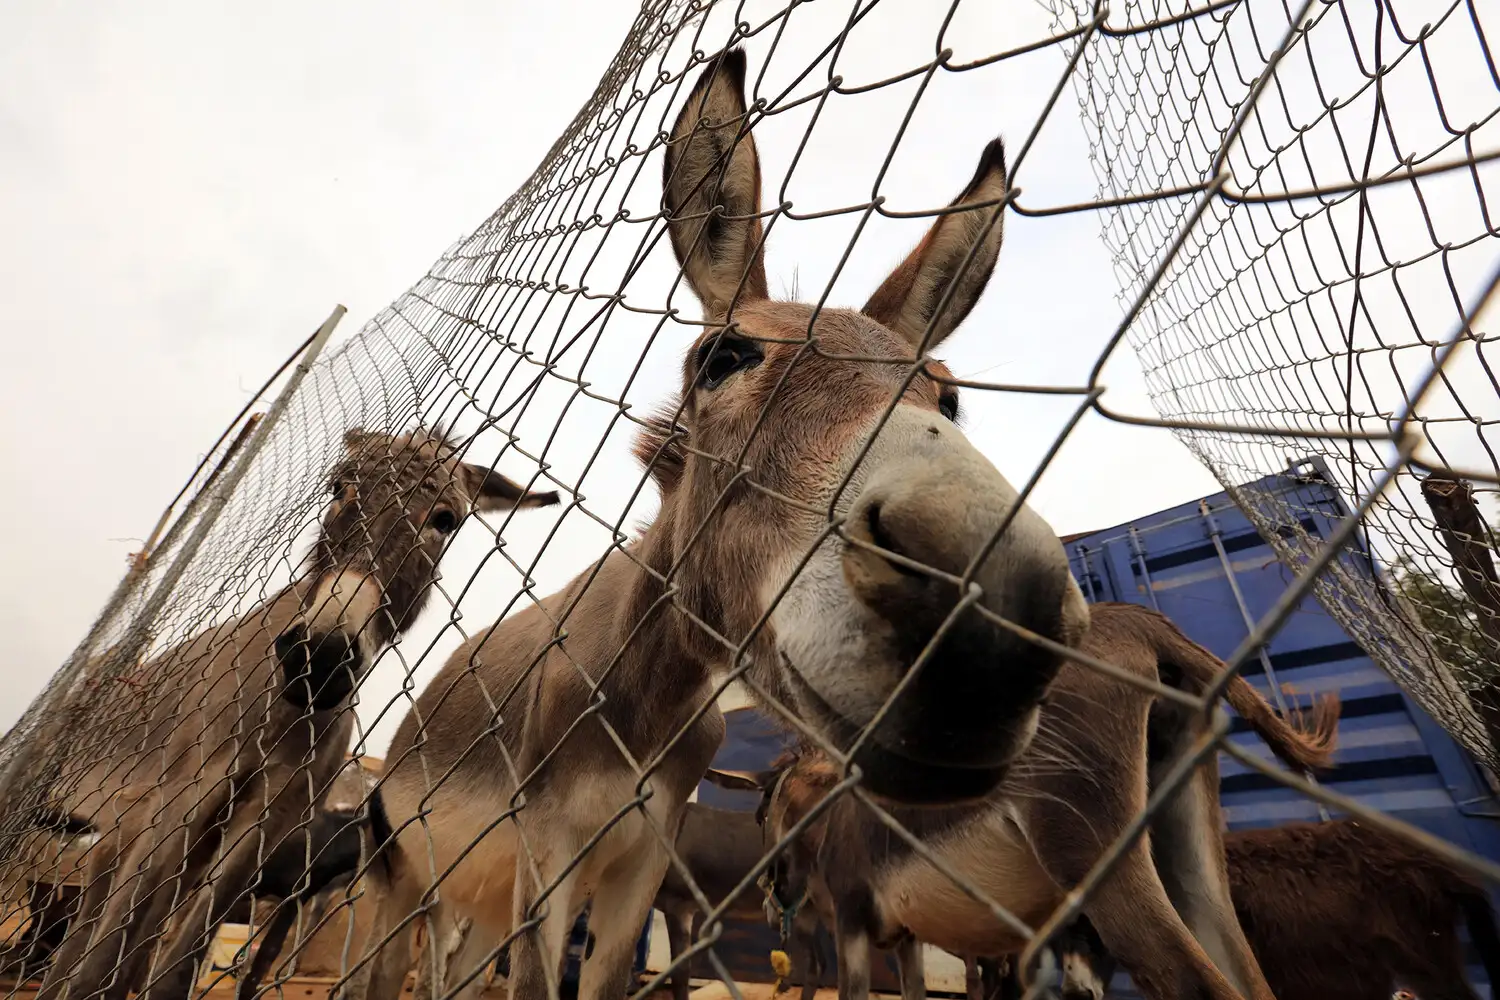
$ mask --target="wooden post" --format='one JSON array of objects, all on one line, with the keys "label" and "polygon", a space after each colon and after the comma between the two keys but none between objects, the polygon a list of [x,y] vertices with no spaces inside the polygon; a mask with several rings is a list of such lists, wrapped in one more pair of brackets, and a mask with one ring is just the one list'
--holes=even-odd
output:
[{"label": "wooden post", "polygon": [[[1432,514],[1441,541],[1450,556],[1463,593],[1471,601],[1480,632],[1496,648],[1500,648],[1500,578],[1496,572],[1488,534],[1474,499],[1472,485],[1465,481],[1436,473],[1422,481],[1421,492]],[[1481,678],[1465,678],[1465,686],[1485,726],[1493,751],[1500,755],[1500,668]],[[1487,657],[1490,666],[1496,666],[1495,656]]]}]

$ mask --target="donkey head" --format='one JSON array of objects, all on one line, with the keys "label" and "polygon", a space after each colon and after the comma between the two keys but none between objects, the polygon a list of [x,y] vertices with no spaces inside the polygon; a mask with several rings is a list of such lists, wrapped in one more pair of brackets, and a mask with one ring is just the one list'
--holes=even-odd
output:
[{"label": "donkey head", "polygon": [[438,433],[422,429],[398,436],[355,429],[345,433],[346,456],[332,471],[329,488],[332,495],[313,554],[312,572],[302,589],[301,616],[274,641],[285,680],[284,697],[299,708],[321,711],[335,707],[347,696],[382,647],[406,629],[422,610],[435,582],[437,561],[447,540],[470,512],[546,506],[559,502],[556,492],[530,492],[495,472],[457,459],[455,446]]},{"label": "donkey head", "polygon": [[755,811],[765,850],[775,852],[765,873],[765,916],[772,929],[781,930],[783,915],[804,905],[827,833],[827,816],[818,818],[796,837],[789,837],[790,830],[820,803],[840,781],[841,776],[832,761],[812,747],[801,745],[787,750],[763,771],[733,771],[710,768],[704,779],[727,790],[758,792],[761,798]]},{"label": "donkey head", "polygon": [[1098,933],[1087,917],[1081,915],[1056,934],[1049,943],[1060,967],[1060,994],[1063,1000],[1103,1000],[1117,969],[1117,962],[1108,951]]},{"label": "donkey head", "polygon": [[[680,418],[657,417],[637,443],[637,455],[649,463],[664,495],[657,526],[667,531],[679,602],[737,642],[769,616],[748,653],[752,678],[794,704],[809,724],[844,748],[880,716],[856,757],[870,791],[901,802],[952,801],[991,791],[1030,738],[1041,698],[1060,665],[1057,657],[992,620],[1000,618],[1063,644],[1077,644],[1089,617],[1057,536],[954,425],[959,399],[949,371],[925,353],[951,333],[977,302],[999,255],[1006,170],[1000,140],[989,143],[968,186],[859,312],[770,300],[763,260],[759,160],[746,124],[745,54],[733,49],[702,74],[676,121],[666,150],[664,192],[672,244],[683,274],[706,310],[705,330],[684,357]],[[703,644],[703,658],[722,657],[722,647]]]}]

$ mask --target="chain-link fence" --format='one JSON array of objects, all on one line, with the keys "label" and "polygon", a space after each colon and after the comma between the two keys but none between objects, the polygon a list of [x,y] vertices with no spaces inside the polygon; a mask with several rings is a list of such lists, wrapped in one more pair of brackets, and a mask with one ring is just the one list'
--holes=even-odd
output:
[{"label": "chain-link fence", "polygon": [[[1496,13],[1483,3],[1310,4],[1293,37],[1283,39],[1277,13],[1239,6],[1087,51],[1074,81],[1104,199],[1120,202],[1105,213],[1102,232],[1115,261],[1124,304],[1139,303],[1126,335],[1144,365],[1156,409],[1225,485],[1292,566],[1305,559],[1317,541],[1284,528],[1301,520],[1294,497],[1237,489],[1308,451],[1322,455],[1339,486],[1352,498],[1381,493],[1365,520],[1364,539],[1316,585],[1319,598],[1397,680],[1489,767],[1498,767],[1495,688],[1500,616],[1485,503],[1500,473],[1492,438],[1500,389],[1486,352],[1492,331],[1477,304],[1495,266],[1493,197],[1499,134],[1496,68],[1488,44]],[[1382,491],[1392,459],[1389,437],[1404,418],[1416,452]],[[1460,348],[1426,395],[1416,394],[1435,355],[1455,340]],[[1130,21],[1149,21],[1162,13],[1152,4],[1130,4],[1124,13]],[[1153,287],[1147,279],[1170,248],[1174,261]],[[1077,25],[1080,11],[1055,3],[1060,24]],[[1180,196],[1144,201],[1133,196],[1168,189]],[[1301,441],[1270,430],[1296,426]],[[1259,75],[1269,56],[1278,62],[1274,74]]]},{"label": "chain-link fence", "polygon": [[[1149,997],[1271,995],[1228,897],[1215,784],[1219,750],[1385,832],[1457,880],[1500,875],[1495,863],[1389,819],[1227,742],[1224,699],[1293,771],[1328,765],[1336,718],[1327,701],[1285,720],[1237,674],[1311,590],[1480,757],[1493,760],[1480,698],[1492,649],[1479,577],[1434,575],[1488,541],[1401,503],[1416,465],[1483,482],[1494,397],[1479,316],[1500,272],[1485,207],[1497,89],[1481,5],[1283,4],[1276,0],[1106,6],[707,4],[647,1],[598,87],[525,185],[394,304],[346,337],[328,321],[211,450],[82,645],[2,745],[0,876],[14,986],[49,1000],[224,988],[271,990],[319,944],[333,993],[393,1000],[412,974],[423,997],[474,995],[500,980],[519,997],[558,996],[569,929],[589,909],[580,996],[653,989],[701,955],[737,997],[745,991],[714,952],[726,915],[764,909],[789,946],[819,919],[835,933],[844,994],[868,990],[871,948],[895,950],[908,988],[920,989],[922,943],[973,959],[1015,956],[1034,996],[1056,984],[1037,961],[1080,913]],[[1325,453],[1356,510],[1326,539],[1275,532],[1296,582],[1224,665],[1143,608],[1085,605],[1055,533],[1027,504],[1077,427],[1097,418],[1175,429],[1231,485],[1296,451]],[[932,357],[1007,268],[1006,228],[1102,217],[1125,312],[1094,338],[1087,378],[1002,382],[956,373]],[[705,857],[688,852],[689,803],[725,732],[719,705],[733,686],[783,725],[797,750],[775,771],[709,777],[761,795],[750,860],[725,881],[713,864],[734,838],[711,819]],[[1079,94],[1101,199],[1049,202],[1035,150],[1071,82]],[[659,975],[630,982],[639,929],[673,884],[698,922]],[[981,453],[955,421],[996,398],[1017,401],[1009,430],[1039,457],[1030,470]],[[1102,373],[1128,339],[1142,357],[1161,418],[1122,413]],[[998,139],[981,110],[1016,69],[1042,85],[1027,130]],[[816,288],[773,297],[778,258],[841,226]],[[926,184],[909,208],[894,178],[958,160],[974,172],[958,194]],[[875,149],[860,177],[815,168],[820,144]],[[842,107],[883,99],[884,129],[840,132]],[[1349,584],[1348,561],[1375,557],[1389,587]],[[226,920],[250,926],[243,954],[213,948]],[[1462,626],[1438,639],[1423,607]],[[1287,515],[1242,498],[1274,530]]]}]

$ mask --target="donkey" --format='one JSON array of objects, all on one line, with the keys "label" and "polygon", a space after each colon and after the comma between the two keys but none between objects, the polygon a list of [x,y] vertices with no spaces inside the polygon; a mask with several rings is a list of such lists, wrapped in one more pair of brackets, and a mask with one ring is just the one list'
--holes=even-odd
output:
[{"label": "donkey", "polygon": [[[674,1000],[686,1000],[689,992],[688,960],[675,964],[689,947],[695,919],[704,915],[693,893],[694,886],[716,907],[758,865],[764,853],[761,828],[754,813],[713,808],[696,803],[688,803],[675,844],[675,853],[689,874],[685,879],[675,866],[669,867],[652,905],[665,915],[673,970],[671,983]],[[782,927],[782,910],[775,909],[775,928],[788,935],[793,968],[803,973],[802,1000],[812,1000],[825,971],[824,954],[816,933],[819,921],[812,907],[794,904],[788,907],[789,926]],[[743,896],[734,898],[724,916],[742,920],[760,920],[767,909],[785,905],[774,901],[775,883],[768,880],[765,904]]]},{"label": "donkey", "polygon": [[[1466,978],[1464,952],[1454,926],[1463,919],[1491,983],[1500,983],[1500,936],[1488,893],[1483,883],[1407,840],[1351,819],[1230,832],[1224,840],[1232,895],[1241,924],[1279,1000],[1388,1000],[1399,985],[1425,1000],[1479,1000]],[[1084,918],[1067,929],[1058,949],[1066,955],[1064,985],[1073,994],[1101,1000],[1114,972],[1114,961],[1095,929]]]},{"label": "donkey", "polygon": [[711,681],[737,643],[736,665],[835,745],[848,747],[864,729],[874,729],[855,755],[876,793],[896,801],[950,802],[988,793],[1031,737],[1043,694],[1061,664],[1055,648],[1032,643],[995,618],[1071,646],[1087,628],[1088,611],[1054,532],[953,425],[958,400],[949,371],[924,353],[945,339],[972,308],[996,262],[1007,181],[999,140],[987,146],[971,183],[860,312],[770,300],[763,258],[759,166],[744,96],[746,57],[738,48],[714,57],[691,91],[665,146],[666,227],[682,274],[706,310],[704,329],[683,356],[681,395],[645,425],[634,447],[661,492],[660,510],[648,525],[558,592],[478,633],[451,657],[398,728],[387,756],[385,801],[396,830],[394,872],[372,929],[363,985],[370,1000],[392,1000],[399,990],[414,909],[450,927],[469,915],[474,927],[454,965],[473,971],[494,944],[510,940],[511,995],[528,1000],[554,995],[568,928],[589,898],[602,920],[580,981],[581,1000],[612,1000],[628,977],[635,936],[661,883],[683,808],[724,737]]},{"label": "donkey", "polygon": [[[1064,666],[1048,696],[1036,738],[997,792],[983,803],[929,809],[891,808],[896,819],[973,885],[1032,927],[1055,911],[1146,803],[1148,792],[1202,729],[1197,713],[1073,662]],[[1202,765],[1086,902],[1084,910],[1149,1000],[1197,998],[1271,1000],[1272,994],[1233,913],[1222,848],[1217,763]],[[869,946],[890,947],[911,938],[962,956],[997,957],[1020,951],[1027,941],[896,837],[854,797],[844,796],[787,847],[789,879],[821,879],[834,905],[842,1000],[866,1000]],[[1196,694],[1202,694],[1224,665],[1158,613],[1135,605],[1097,603],[1081,651],[1145,678]],[[1283,761],[1301,771],[1328,765],[1339,715],[1336,699],[1323,699],[1305,733],[1279,718],[1246,680],[1235,678],[1225,692],[1230,702]],[[779,843],[840,778],[840,771],[821,753],[803,751],[761,775],[737,775],[742,787],[761,787],[769,841]],[[920,992],[920,976],[908,977],[907,995]]]},{"label": "donkey", "polygon": [[166,998],[184,995],[192,986],[191,957],[233,901],[247,890],[263,856],[284,841],[325,792],[342,763],[354,724],[348,696],[379,654],[413,622],[427,601],[443,546],[469,512],[555,505],[556,492],[530,492],[488,469],[461,461],[456,446],[439,433],[421,428],[399,436],[353,429],[345,434],[346,455],[332,472],[330,504],[312,552],[310,571],[250,611],[173,648],[141,667],[134,686],[152,695],[129,733],[136,752],[123,761],[102,760],[60,797],[64,810],[97,826],[102,835],[88,859],[82,902],[39,993],[40,1000],[56,1000],[69,988],[73,997],[121,1000],[141,983],[165,918],[184,902],[163,945],[152,992]]},{"label": "donkey", "polygon": [[374,845],[384,842],[391,834],[377,787],[372,792],[365,808],[352,811],[319,808],[306,828],[287,838],[267,857],[254,887],[255,897],[276,899],[280,901],[265,929],[248,970],[238,979],[236,994],[238,1000],[254,1000],[260,985],[280,955],[286,939],[303,908],[313,903],[305,924],[316,928],[332,893],[352,882],[365,858],[370,858]]}]

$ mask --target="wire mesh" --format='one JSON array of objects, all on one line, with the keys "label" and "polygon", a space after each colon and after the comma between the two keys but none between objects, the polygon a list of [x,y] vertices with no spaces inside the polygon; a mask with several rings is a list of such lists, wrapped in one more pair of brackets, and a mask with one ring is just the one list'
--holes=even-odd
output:
[{"label": "wire mesh", "polygon": [[[1142,33],[1085,54],[1086,71],[1073,77],[1103,198],[1121,199],[1159,189],[1201,190],[1222,176],[1221,196],[1211,199],[1162,280],[1149,289],[1145,279],[1198,201],[1193,195],[1121,204],[1105,213],[1101,231],[1117,266],[1123,303],[1144,299],[1126,334],[1145,368],[1154,406],[1185,442],[1228,488],[1293,566],[1315,543],[1294,529],[1303,515],[1293,500],[1239,488],[1304,451],[1315,451],[1346,496],[1366,496],[1391,466],[1389,435],[1402,419],[1419,446],[1370,512],[1360,544],[1316,586],[1319,599],[1391,674],[1492,770],[1498,762],[1489,692],[1495,683],[1495,604],[1475,587],[1448,542],[1491,546],[1485,511],[1497,474],[1493,436],[1497,387],[1488,357],[1489,322],[1471,308],[1496,265],[1489,202],[1495,181],[1497,79],[1488,43],[1495,12],[1482,3],[1439,4],[1311,4],[1271,76],[1256,76],[1285,21],[1256,19],[1259,9],[1226,7],[1165,32]],[[1423,497],[1422,482],[1434,472],[1481,488],[1474,524],[1457,525]],[[1456,337],[1461,347],[1432,391],[1418,401],[1411,392],[1435,353]],[[1160,16],[1155,4],[1130,4],[1123,12],[1128,23]],[[1311,435],[1299,443],[1264,429],[1294,425]],[[1245,115],[1254,95],[1253,111],[1232,145],[1223,140]],[[1061,24],[1076,23],[1077,11],[1055,3]],[[1341,441],[1318,435],[1345,432],[1373,434]]]},{"label": "wire mesh", "polygon": [[[586,903],[593,942],[577,989],[591,999],[625,991],[637,934],[665,876],[683,881],[703,926],[643,992],[703,955],[738,1000],[744,993],[715,950],[734,906],[787,911],[781,891],[796,878],[840,937],[841,975],[858,996],[860,949],[916,941],[975,957],[1016,953],[1029,978],[1048,941],[1086,913],[1149,996],[1232,995],[1160,915],[1137,921],[1169,965],[1162,974],[1120,935],[1120,881],[1173,822],[1220,833],[1184,803],[1219,752],[1482,879],[1500,867],[1228,744],[1221,700],[1247,714],[1240,671],[1311,592],[1480,759],[1496,764],[1486,707],[1494,638],[1466,538],[1415,502],[1423,471],[1485,484],[1500,477],[1485,438],[1494,416],[1483,312],[1500,271],[1487,208],[1499,84],[1485,39],[1495,13],[1460,1],[1436,13],[1391,3],[1047,4],[1005,26],[977,6],[646,3],[599,85],[523,187],[389,307],[349,336],[311,340],[258,424],[248,414],[224,432],[81,647],[0,748],[0,890],[14,953],[72,914],[38,969],[21,964],[12,992],[42,973],[41,997],[187,996],[244,975],[244,961],[212,954],[214,928],[244,908],[258,958],[280,923],[289,943],[256,974],[265,992],[330,935],[335,993],[386,1000],[414,971],[423,997],[473,995],[500,973],[516,995],[557,997],[565,936]],[[1079,597],[1054,534],[1025,506],[1077,427],[1096,417],[1173,429],[1230,489],[1299,453],[1322,453],[1355,511],[1330,538],[1298,534],[1295,509],[1237,492],[1297,576],[1226,664],[1190,683],[1111,647],[1105,611],[1079,646]],[[1097,335],[1086,378],[1002,382],[957,375],[929,358],[982,293],[1007,223],[1098,215],[1120,285],[1121,319]],[[677,847],[683,810],[723,735],[717,704],[733,685],[786,725],[823,784],[768,775],[760,856],[716,899]],[[1040,799],[1058,800],[1100,839],[1080,857],[1026,856],[1061,888],[1019,898],[951,839],[998,816],[1045,826]],[[1048,73],[1028,131],[983,148],[984,125],[941,118],[942,102],[1017,68]],[[963,401],[1007,398],[1032,419],[1035,466],[1011,488],[952,425]],[[1070,82],[1078,95],[1098,197],[1048,202],[1034,151]],[[771,304],[763,265],[819,227],[837,226],[843,244],[801,306]],[[814,163],[849,101],[888,101],[865,177],[827,176]],[[937,133],[922,157],[980,163],[958,202],[924,184],[916,208],[896,207],[911,145]],[[1127,341],[1143,362],[1158,418],[1125,413],[1106,389],[1105,366]],[[931,229],[902,268],[871,240],[907,220]],[[886,280],[859,315],[833,306],[867,271]],[[948,936],[924,904],[963,913],[970,930]],[[1164,759],[1153,753],[1166,718],[1182,729]],[[849,892],[876,900],[864,925],[849,915]],[[1252,996],[1269,995],[1242,967],[1223,970]]]}]

